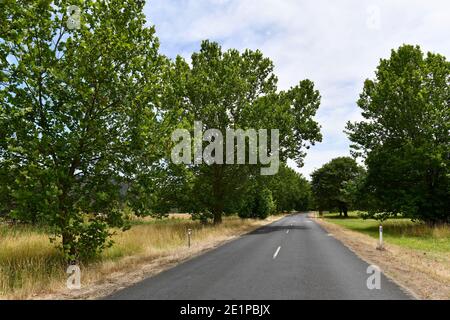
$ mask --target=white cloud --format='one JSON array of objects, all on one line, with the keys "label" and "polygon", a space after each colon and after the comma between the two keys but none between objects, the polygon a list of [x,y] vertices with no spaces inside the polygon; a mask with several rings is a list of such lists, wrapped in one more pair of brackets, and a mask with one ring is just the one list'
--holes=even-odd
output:
[{"label": "white cloud", "polygon": [[450,1],[446,0],[343,0],[339,1],[321,0],[311,1],[302,0],[154,0],[148,2],[146,11],[151,23],[155,23],[163,52],[171,56],[178,54],[188,57],[193,51],[198,49],[200,41],[207,38],[218,41],[225,47],[260,49],[274,61],[281,89],[285,89],[297,84],[299,80],[306,78],[313,80],[322,95],[322,104],[317,117],[323,128],[324,142],[310,150],[303,167],[299,171],[308,176],[312,170],[335,157],[349,154],[349,143],[343,131],[346,121],[361,119],[356,103],[365,78],[372,77],[380,58],[388,57],[391,49],[397,48],[404,43],[419,44],[423,50],[438,52],[450,58]]}]

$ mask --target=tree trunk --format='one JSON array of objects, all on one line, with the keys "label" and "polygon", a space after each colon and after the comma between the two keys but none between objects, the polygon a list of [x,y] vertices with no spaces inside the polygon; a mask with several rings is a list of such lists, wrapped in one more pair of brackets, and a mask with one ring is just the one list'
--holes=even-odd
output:
[{"label": "tree trunk", "polygon": [[214,200],[212,212],[213,214],[213,221],[214,225],[222,224],[222,215],[224,207],[224,195],[222,187],[222,182],[223,166],[215,164],[213,167],[214,178],[213,183],[213,194]]},{"label": "tree trunk", "polygon": [[348,218],[348,210],[347,206],[344,206],[343,209],[345,219],[346,218]]},{"label": "tree trunk", "polygon": [[222,223],[222,212],[221,212],[214,210],[216,212],[213,212],[213,221],[214,225],[218,225]]},{"label": "tree trunk", "polygon": [[64,252],[70,256],[70,257],[67,262],[70,264],[73,264],[77,262],[73,259],[76,259],[76,250],[73,243],[73,235],[68,233],[63,233],[62,236],[62,243],[64,250]]}]

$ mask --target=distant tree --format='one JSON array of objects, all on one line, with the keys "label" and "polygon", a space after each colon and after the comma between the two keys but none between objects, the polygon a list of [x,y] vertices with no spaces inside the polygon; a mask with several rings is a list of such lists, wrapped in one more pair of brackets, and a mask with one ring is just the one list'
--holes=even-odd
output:
[{"label": "distant tree", "polygon": [[419,46],[404,45],[391,53],[391,58],[381,60],[376,72],[376,78],[365,82],[363,91],[358,102],[365,120],[360,122],[348,123],[347,129],[355,156],[362,156],[365,160],[368,172],[365,184],[365,190],[369,197],[369,215],[387,217],[400,214],[415,220],[422,220],[432,224],[450,222],[450,167],[450,64],[443,55],[431,53],[424,55]]},{"label": "distant tree", "polygon": [[260,178],[268,189],[272,192],[273,198],[276,204],[276,208],[278,212],[288,212],[294,210],[301,211],[309,209],[311,193],[309,182],[300,174],[286,165],[282,164],[277,174],[273,176],[262,177]]},{"label": "distant tree", "polygon": [[[219,129],[224,136],[227,129],[280,129],[280,152],[281,161],[291,158],[301,164],[305,154],[305,150],[309,145],[321,140],[320,128],[313,118],[320,104],[320,96],[311,81],[305,80],[289,90],[277,92],[277,79],[273,73],[274,64],[259,51],[247,50],[241,53],[233,49],[224,52],[217,43],[204,41],[199,52],[193,54],[191,66],[178,57],[176,63],[177,69],[172,76],[178,79],[180,99],[183,103],[183,110],[179,117],[179,121],[189,121],[192,127],[195,121],[200,121],[204,124],[202,130]],[[235,207],[236,200],[242,193],[247,181],[255,172],[255,165],[236,165],[216,164],[209,165],[205,163],[188,166],[195,176],[192,203],[196,204],[195,212],[212,212],[215,224],[222,221],[222,214]]]},{"label": "distant tree", "polygon": [[[147,27],[143,8],[146,2],[137,0],[85,1],[5,1],[1,2],[0,53],[0,169],[1,183],[0,210],[7,210],[10,216],[25,221],[39,221],[50,226],[61,240],[61,247],[69,260],[92,257],[110,244],[111,227],[127,227],[119,206],[130,197],[130,203],[138,214],[147,210],[145,205],[148,182],[146,178],[152,164],[158,161],[162,153],[158,148],[170,134],[163,134],[164,118],[160,112],[163,93],[163,74],[168,60],[158,54],[158,41],[153,27]],[[70,5],[76,5],[80,10],[78,17],[73,9],[69,10]]]},{"label": "distant tree", "polygon": [[244,197],[242,204],[238,214],[241,218],[251,218],[266,219],[270,214],[274,213],[276,209],[275,204],[273,200],[272,194],[270,190],[266,188],[258,189],[260,188],[252,188]]},{"label": "distant tree", "polygon": [[311,188],[316,205],[320,212],[337,208],[341,215],[348,216],[348,210],[352,203],[352,197],[353,191],[348,187],[365,171],[362,167],[358,165],[354,159],[347,157],[340,157],[332,160],[328,163],[313,172],[311,176],[312,177]]}]

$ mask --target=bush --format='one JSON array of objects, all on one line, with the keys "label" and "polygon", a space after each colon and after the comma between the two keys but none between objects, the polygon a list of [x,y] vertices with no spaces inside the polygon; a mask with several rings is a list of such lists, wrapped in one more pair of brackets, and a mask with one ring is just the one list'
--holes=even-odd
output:
[{"label": "bush", "polygon": [[270,214],[275,212],[276,205],[274,203],[271,191],[267,189],[263,189],[262,191],[258,192],[252,192],[245,196],[242,204],[238,214],[242,219],[249,218],[253,218],[266,219]]}]

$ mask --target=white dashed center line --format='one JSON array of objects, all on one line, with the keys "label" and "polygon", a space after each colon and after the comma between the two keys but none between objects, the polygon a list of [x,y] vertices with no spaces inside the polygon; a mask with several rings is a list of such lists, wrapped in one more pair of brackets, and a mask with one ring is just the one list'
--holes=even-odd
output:
[{"label": "white dashed center line", "polygon": [[281,248],[281,246],[279,246],[273,256],[273,259],[276,259],[277,255],[278,255]]},{"label": "white dashed center line", "polygon": [[287,235],[289,232],[289,230],[287,230],[286,233]]}]

